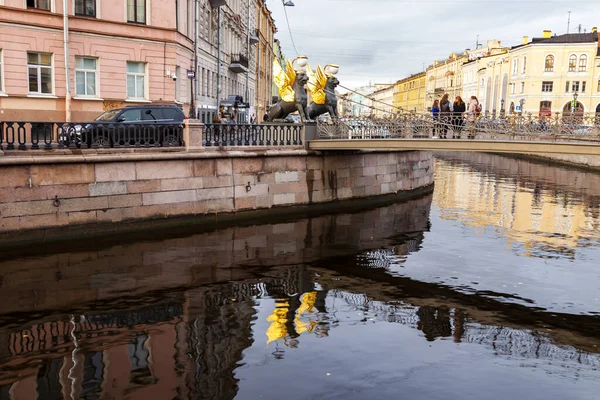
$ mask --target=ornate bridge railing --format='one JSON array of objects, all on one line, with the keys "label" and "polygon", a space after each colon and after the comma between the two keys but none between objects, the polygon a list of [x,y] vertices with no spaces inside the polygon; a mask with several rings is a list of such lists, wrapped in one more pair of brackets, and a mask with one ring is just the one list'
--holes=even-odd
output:
[{"label": "ornate bridge railing", "polygon": [[489,114],[481,114],[475,121],[471,122],[464,117],[448,115],[434,119],[430,113],[409,113],[397,115],[393,118],[380,119],[374,118],[342,118],[331,121],[317,121],[318,139],[380,139],[399,138],[416,139],[420,138],[427,139],[443,137],[452,138],[469,138],[472,133],[473,138],[503,140],[517,139],[522,140],[585,141],[600,141],[600,113],[578,114],[573,115],[559,113],[549,116],[542,117],[529,114],[525,115],[517,114],[497,116]]},{"label": "ornate bridge railing", "polygon": [[113,123],[72,123],[50,122],[0,121],[0,150],[28,150],[53,149],[124,148],[151,147],[179,147],[184,145],[183,138],[183,124]]},{"label": "ornate bridge railing", "polygon": [[204,132],[203,145],[207,147],[215,146],[219,147],[230,146],[303,146],[303,125],[286,123],[284,124],[206,124]]}]

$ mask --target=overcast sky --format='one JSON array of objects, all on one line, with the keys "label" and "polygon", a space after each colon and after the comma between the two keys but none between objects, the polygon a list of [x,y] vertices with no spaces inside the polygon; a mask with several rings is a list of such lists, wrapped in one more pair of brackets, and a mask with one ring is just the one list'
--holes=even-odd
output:
[{"label": "overcast sky", "polygon": [[[568,11],[572,11],[570,32],[577,32],[579,24],[589,32],[593,26],[600,26],[600,0],[551,0],[301,0],[293,0],[295,7],[286,7],[293,38],[299,55],[308,55],[311,65],[332,63],[340,65],[339,79],[342,85],[353,88],[369,83],[390,83],[414,73],[421,71],[435,59],[444,59],[452,52],[461,52],[468,48],[474,49],[478,34],[480,43],[495,39],[501,40],[503,45],[509,46],[520,44],[523,36],[540,37],[544,28],[560,35],[567,32]],[[281,41],[285,56],[290,59],[296,56],[286,21],[282,0],[266,0],[278,29],[276,37]]]}]

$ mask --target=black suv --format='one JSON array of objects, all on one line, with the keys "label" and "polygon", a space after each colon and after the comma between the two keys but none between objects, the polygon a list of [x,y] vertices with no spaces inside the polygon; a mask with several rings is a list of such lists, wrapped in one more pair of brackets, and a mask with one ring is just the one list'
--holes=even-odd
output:
[{"label": "black suv", "polygon": [[128,147],[151,146],[182,146],[183,123],[186,118],[181,108],[173,105],[144,105],[142,106],[130,106],[106,111],[90,123],[82,124],[71,124],[68,130],[70,134],[63,135],[62,143],[86,147]]}]

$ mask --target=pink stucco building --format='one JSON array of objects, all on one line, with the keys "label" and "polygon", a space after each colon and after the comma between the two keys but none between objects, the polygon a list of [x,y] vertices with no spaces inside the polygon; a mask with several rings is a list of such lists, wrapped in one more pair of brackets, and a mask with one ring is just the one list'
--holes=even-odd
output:
[{"label": "pink stucco building", "polygon": [[149,102],[180,104],[187,115],[191,96],[191,82],[187,77],[187,70],[194,70],[194,4],[193,0],[68,0],[68,43],[71,101],[67,99],[63,0],[0,0],[0,120],[66,121],[70,102],[71,121],[80,121],[92,119],[105,110],[125,105]]}]

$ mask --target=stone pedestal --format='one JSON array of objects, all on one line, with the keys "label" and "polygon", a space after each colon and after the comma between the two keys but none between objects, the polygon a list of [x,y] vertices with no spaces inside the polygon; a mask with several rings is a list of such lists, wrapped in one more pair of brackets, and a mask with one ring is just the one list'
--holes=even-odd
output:
[{"label": "stone pedestal", "polygon": [[189,119],[184,128],[184,140],[186,148],[186,151],[194,151],[203,149],[203,141],[204,125],[199,120],[193,119]]},{"label": "stone pedestal", "polygon": [[318,139],[318,134],[317,123],[315,122],[308,122],[304,124],[304,144],[306,149],[310,148],[309,147],[309,141],[316,140]]}]

